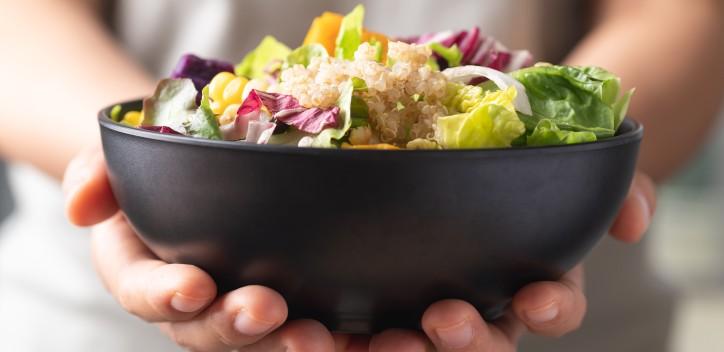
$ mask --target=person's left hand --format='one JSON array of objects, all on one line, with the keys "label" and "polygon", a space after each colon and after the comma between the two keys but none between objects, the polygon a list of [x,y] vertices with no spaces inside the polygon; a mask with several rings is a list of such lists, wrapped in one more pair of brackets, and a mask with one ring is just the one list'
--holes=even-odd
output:
[{"label": "person's left hand", "polygon": [[[509,312],[502,318],[492,323],[486,322],[472,305],[459,300],[446,300],[435,303],[427,309],[422,318],[423,332],[404,330],[389,330],[370,337],[334,334],[334,347],[325,343],[324,351],[320,350],[319,338],[330,339],[330,333],[319,324],[315,325],[315,332],[281,339],[266,339],[242,349],[240,351],[267,351],[275,349],[282,345],[304,351],[311,349],[315,352],[336,351],[387,351],[396,352],[436,350],[442,352],[516,352],[519,338],[528,331],[538,335],[558,337],[573,331],[580,326],[586,311],[586,301],[583,291],[583,268],[579,265],[556,282],[535,282],[521,289],[513,298]],[[68,215],[72,222],[83,225],[95,224],[113,216],[118,210],[109,185],[104,161],[100,150],[96,149],[77,158],[67,172],[64,186],[68,195],[67,204]],[[628,195],[610,232],[612,236],[625,242],[633,243],[639,241],[649,225],[655,206],[655,193],[653,184],[647,176],[637,173]]]}]

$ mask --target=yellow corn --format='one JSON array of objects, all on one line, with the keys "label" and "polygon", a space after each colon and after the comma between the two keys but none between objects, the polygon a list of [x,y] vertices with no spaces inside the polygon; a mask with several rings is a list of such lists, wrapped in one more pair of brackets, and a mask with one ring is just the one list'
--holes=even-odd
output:
[{"label": "yellow corn", "polygon": [[130,111],[125,113],[123,118],[121,121],[122,124],[125,124],[133,127],[137,127],[140,126],[143,121],[144,117],[143,112],[139,111]]},{"label": "yellow corn", "polygon": [[236,119],[237,115],[237,113],[241,105],[242,104],[231,104],[226,107],[226,108],[223,113],[219,116],[219,122],[221,125],[225,125],[232,122]]},{"label": "yellow corn", "polygon": [[211,98],[211,102],[210,106],[213,113],[217,115],[223,114],[231,104],[242,104],[242,94],[248,82],[246,78],[242,77],[238,77],[231,73],[227,72],[221,72],[215,76],[209,84],[209,97]]}]

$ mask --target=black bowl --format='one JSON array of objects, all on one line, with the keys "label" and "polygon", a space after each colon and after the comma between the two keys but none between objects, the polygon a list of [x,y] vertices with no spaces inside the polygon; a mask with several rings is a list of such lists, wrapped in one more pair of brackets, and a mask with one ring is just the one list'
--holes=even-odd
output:
[{"label": "black bowl", "polygon": [[[276,289],[287,299],[291,318],[315,318],[334,331],[368,333],[391,327],[417,328],[425,307],[439,299],[460,298],[473,303],[489,320],[501,315],[513,294],[530,281],[555,280],[579,262],[609,228],[627,192],[635,167],[643,127],[627,118],[617,136],[599,142],[566,146],[511,149],[435,151],[361,151],[249,145],[162,134],[127,127],[109,120],[107,108],[99,116],[103,144],[113,191],[126,216],[146,244],[165,261],[197,265],[213,276],[222,292],[250,284],[261,284]],[[140,109],[140,102],[124,103],[123,110]]]}]

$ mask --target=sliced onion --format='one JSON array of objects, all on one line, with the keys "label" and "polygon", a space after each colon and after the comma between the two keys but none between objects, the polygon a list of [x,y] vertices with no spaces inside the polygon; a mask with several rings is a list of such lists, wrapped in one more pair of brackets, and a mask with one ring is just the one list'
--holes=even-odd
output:
[{"label": "sliced onion", "polygon": [[486,67],[469,65],[460,67],[448,68],[442,72],[448,79],[452,81],[466,84],[476,78],[484,77],[492,81],[502,90],[504,90],[511,86],[515,87],[517,94],[514,104],[517,111],[527,115],[532,115],[532,111],[528,97],[524,86],[512,77],[502,72]]},{"label": "sliced onion", "polygon": [[505,70],[506,72],[510,72],[518,70],[522,68],[530,66],[533,62],[533,56],[529,51],[525,50],[517,51],[512,53],[512,56]]}]

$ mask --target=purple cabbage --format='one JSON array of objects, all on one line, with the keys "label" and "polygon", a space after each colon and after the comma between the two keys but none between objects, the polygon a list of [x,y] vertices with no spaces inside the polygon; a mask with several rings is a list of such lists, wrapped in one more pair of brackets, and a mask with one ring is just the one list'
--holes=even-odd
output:
[{"label": "purple cabbage", "polygon": [[301,131],[312,134],[316,134],[327,128],[336,127],[337,123],[337,119],[341,109],[337,106],[326,109],[316,108],[306,108],[301,105],[296,98],[290,95],[254,91],[261,100],[263,104],[269,111],[275,120],[294,127]]},{"label": "purple cabbage", "polygon": [[[511,51],[492,37],[488,36],[482,35],[478,27],[471,28],[473,29],[454,32],[450,31],[424,34],[416,37],[406,38],[400,38],[399,40],[412,44],[428,44],[432,42],[437,42],[449,48],[456,44],[463,54],[461,65],[472,65],[489,67],[504,72],[509,72],[533,65],[533,58],[527,50]],[[437,55],[439,66],[443,69],[448,66],[447,62]]]},{"label": "purple cabbage", "polygon": [[234,66],[230,63],[218,60],[208,59],[201,58],[192,54],[187,54],[182,56],[176,67],[171,74],[171,78],[177,79],[180,78],[188,78],[192,80],[196,89],[200,93],[207,84],[220,72],[234,72]]}]

